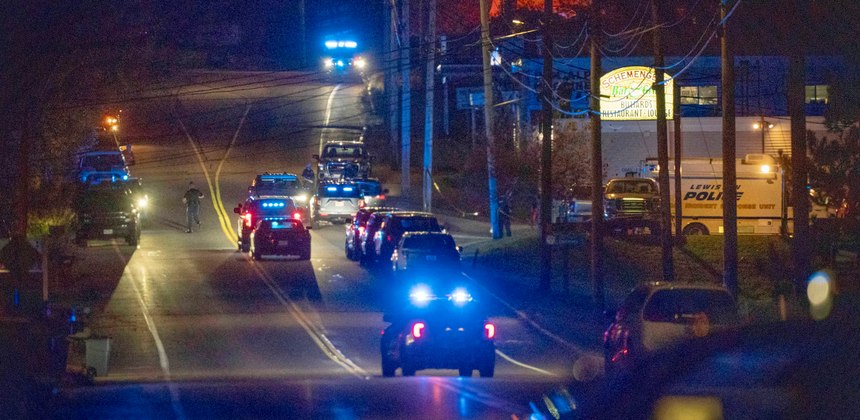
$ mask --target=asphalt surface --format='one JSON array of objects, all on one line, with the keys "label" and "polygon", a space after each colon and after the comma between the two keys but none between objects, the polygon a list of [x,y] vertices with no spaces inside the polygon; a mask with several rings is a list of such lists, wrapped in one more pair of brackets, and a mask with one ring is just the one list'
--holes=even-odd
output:
[{"label": "asphalt surface", "polygon": [[[343,225],[324,225],[312,232],[312,260],[268,259],[257,262],[236,250],[236,203],[242,201],[255,174],[268,171],[300,173],[324,139],[349,136],[349,130],[334,127],[363,125],[362,84],[335,81],[304,73],[240,73],[192,72],[164,87],[146,92],[123,110],[122,138],[133,144],[136,161],[131,173],[142,178],[151,202],[139,247],[132,248],[119,241],[91,241],[87,249],[78,251],[78,271],[98,284],[104,298],[89,322],[92,333],[112,338],[109,372],[98,374],[95,386],[74,387],[64,392],[63,410],[85,417],[111,417],[119,413],[150,417],[166,411],[176,417],[209,417],[203,394],[231,406],[247,404],[234,398],[259,387],[261,405],[273,389],[303,389],[308,398],[294,400],[303,416],[332,417],[361,405],[401,407],[422,400],[440,415],[491,417],[527,410],[531,396],[571,379],[579,354],[570,350],[577,346],[547,332],[560,326],[543,326],[525,318],[500,298],[489,303],[498,330],[496,376],[492,379],[458,379],[455,371],[435,370],[419,371],[418,378],[380,378],[379,336],[382,329],[381,297],[390,285],[388,277],[370,272],[343,256]],[[181,198],[191,180],[204,192],[200,225],[185,233],[185,212]],[[280,401],[269,411],[245,411],[252,417],[291,409],[289,401]],[[482,232],[460,232],[460,242],[479,242]],[[391,417],[379,410],[352,412],[359,417]],[[511,290],[489,290],[496,296],[511,295]],[[309,398],[328,388],[325,399]]]}]

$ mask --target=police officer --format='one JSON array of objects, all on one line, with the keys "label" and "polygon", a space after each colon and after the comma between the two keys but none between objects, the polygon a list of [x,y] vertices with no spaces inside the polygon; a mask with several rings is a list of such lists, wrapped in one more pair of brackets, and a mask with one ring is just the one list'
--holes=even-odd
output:
[{"label": "police officer", "polygon": [[499,233],[505,235],[509,237],[511,236],[511,228],[510,211],[511,213],[509,202],[510,197],[507,195],[499,200],[498,214],[499,213],[498,222],[500,226]]},{"label": "police officer", "polygon": [[186,206],[186,210],[187,228],[186,233],[192,233],[192,223],[199,225],[200,224],[199,215],[199,211],[200,201],[204,196],[202,192],[196,188],[194,183],[192,180],[189,184],[189,189],[184,193],[183,200]]}]

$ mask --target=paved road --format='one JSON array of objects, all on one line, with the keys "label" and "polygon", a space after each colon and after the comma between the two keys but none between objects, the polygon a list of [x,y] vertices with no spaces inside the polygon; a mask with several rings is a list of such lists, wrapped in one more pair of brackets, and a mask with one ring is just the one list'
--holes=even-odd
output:
[{"label": "paved road", "polygon": [[[233,206],[241,200],[253,175],[267,171],[290,171],[297,174],[319,148],[321,138],[342,135],[330,126],[360,126],[365,118],[361,103],[362,85],[336,84],[312,75],[297,73],[199,73],[190,74],[172,85],[141,94],[155,99],[134,102],[124,112],[124,136],[134,144],[137,162],[131,171],[143,179],[152,203],[139,247],[135,250],[119,242],[95,241],[82,253],[82,274],[99,279],[108,298],[91,323],[95,332],[113,337],[110,371],[98,381],[119,382],[156,381],[178,394],[188,381],[325,379],[344,387],[379,387],[380,392],[398,392],[380,377],[378,335],[383,326],[379,301],[386,282],[343,257],[343,227],[326,225],[312,232],[312,257],[310,261],[268,260],[257,262],[236,251]],[[498,330],[496,379],[470,379],[468,389],[503,389],[507,397],[526,384],[551,384],[569,378],[575,359],[569,348],[519,317],[501,302],[492,303]],[[184,208],[180,198],[191,180],[205,193],[201,214],[202,225],[192,234],[184,233]],[[74,405],[94,402],[93,391],[84,389],[69,393]],[[454,394],[467,392],[463,381],[451,377],[443,382]],[[419,371],[419,376],[453,376],[456,371]]]}]

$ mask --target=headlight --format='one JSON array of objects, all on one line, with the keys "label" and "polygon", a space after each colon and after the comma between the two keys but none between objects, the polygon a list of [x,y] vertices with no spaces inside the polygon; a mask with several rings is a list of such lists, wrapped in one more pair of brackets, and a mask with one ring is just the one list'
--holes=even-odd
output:
[{"label": "headlight", "polygon": [[335,64],[333,59],[329,58],[324,60],[324,67],[328,69],[332,68],[334,65]]},{"label": "headlight", "polygon": [[137,199],[137,206],[142,209],[147,207],[148,205],[148,198],[146,197],[142,197]]},{"label": "headlight", "polygon": [[298,194],[300,195],[293,196],[293,199],[298,202],[304,203],[307,202],[308,198],[308,195],[306,194]]},{"label": "headlight", "polygon": [[425,285],[418,285],[413,287],[409,294],[409,298],[413,305],[418,306],[425,306],[432,300],[433,296],[429,288]]},{"label": "headlight", "polygon": [[471,301],[472,297],[464,288],[458,288],[453,291],[449,297],[451,301],[458,305],[462,305],[467,303]]},{"label": "headlight", "polygon": [[361,57],[359,57],[355,59],[353,63],[355,67],[359,69],[363,69],[366,67],[367,63],[365,59]]}]

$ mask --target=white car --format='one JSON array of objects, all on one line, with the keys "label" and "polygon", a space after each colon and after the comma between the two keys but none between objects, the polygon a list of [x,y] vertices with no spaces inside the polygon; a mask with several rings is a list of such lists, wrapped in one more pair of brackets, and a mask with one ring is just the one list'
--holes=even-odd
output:
[{"label": "white car", "polygon": [[726,289],[716,285],[694,284],[680,284],[664,282],[654,282],[637,287],[629,294],[616,312],[608,315],[613,315],[611,324],[604,333],[604,353],[607,372],[628,368],[638,359],[650,353],[667,347],[684,340],[705,337],[715,332],[736,327],[741,324],[735,300]]}]

